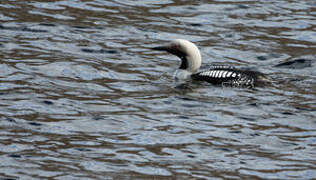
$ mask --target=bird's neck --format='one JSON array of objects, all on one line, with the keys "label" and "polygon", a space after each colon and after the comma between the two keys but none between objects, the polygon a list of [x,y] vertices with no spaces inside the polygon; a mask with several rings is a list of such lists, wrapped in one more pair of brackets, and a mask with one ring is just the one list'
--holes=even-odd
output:
[{"label": "bird's neck", "polygon": [[181,58],[181,63],[179,69],[188,71],[189,72],[194,73],[200,68],[201,64],[201,57],[199,53],[198,53],[194,55],[184,56],[179,58]]},{"label": "bird's neck", "polygon": [[184,69],[179,69],[175,72],[174,77],[174,79],[182,81],[180,80],[186,80],[191,78],[191,76],[193,73],[188,71]]},{"label": "bird's neck", "polygon": [[188,61],[186,57],[187,56],[180,57],[181,59],[181,63],[179,69],[184,70],[188,69],[189,66]]}]

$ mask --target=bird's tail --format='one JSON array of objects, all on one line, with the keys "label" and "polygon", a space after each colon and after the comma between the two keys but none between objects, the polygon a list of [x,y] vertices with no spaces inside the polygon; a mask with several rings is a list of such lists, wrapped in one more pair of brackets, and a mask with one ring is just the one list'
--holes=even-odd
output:
[{"label": "bird's tail", "polygon": [[259,74],[261,75],[258,75],[257,79],[257,83],[259,86],[263,86],[272,85],[276,83],[277,82],[270,77],[263,74]]}]

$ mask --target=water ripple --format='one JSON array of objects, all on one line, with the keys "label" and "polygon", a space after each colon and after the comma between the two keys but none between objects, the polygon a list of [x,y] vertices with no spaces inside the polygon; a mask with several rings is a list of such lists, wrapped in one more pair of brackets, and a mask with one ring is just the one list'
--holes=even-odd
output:
[{"label": "water ripple", "polygon": [[[315,149],[316,134],[315,91],[316,86],[315,61],[315,4],[310,1],[232,1],[228,0],[204,1],[122,1],[112,0],[62,1],[44,2],[6,1],[0,2],[0,127],[1,131],[0,138],[0,179],[166,179],[311,179],[316,176]],[[180,65],[176,57],[156,52],[152,52],[150,48],[176,38],[192,40],[200,48],[205,69],[211,63],[219,64],[224,63],[240,67],[248,66],[269,75],[275,81],[268,88],[246,89],[216,87],[201,83],[191,82],[183,84],[173,81],[173,72]]]}]

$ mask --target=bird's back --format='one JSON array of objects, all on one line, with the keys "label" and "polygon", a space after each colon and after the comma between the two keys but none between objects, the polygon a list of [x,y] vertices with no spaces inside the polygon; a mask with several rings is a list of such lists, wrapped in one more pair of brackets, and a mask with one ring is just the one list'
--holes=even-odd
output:
[{"label": "bird's back", "polygon": [[215,85],[231,86],[236,87],[249,87],[251,88],[257,86],[261,80],[261,76],[265,76],[262,73],[254,71],[249,70],[245,70],[235,69],[235,68],[231,66],[226,66],[220,65],[218,66],[213,66],[208,70],[199,72],[191,75],[192,79],[196,80],[205,81]]}]

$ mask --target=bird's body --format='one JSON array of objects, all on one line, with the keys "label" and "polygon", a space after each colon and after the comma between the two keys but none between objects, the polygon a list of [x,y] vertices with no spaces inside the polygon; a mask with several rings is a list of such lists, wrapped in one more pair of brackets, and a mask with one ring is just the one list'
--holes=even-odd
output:
[{"label": "bird's body", "polygon": [[157,50],[166,51],[177,56],[181,59],[181,64],[179,68],[175,74],[175,78],[181,80],[190,79],[208,82],[215,85],[220,85],[238,87],[253,87],[260,84],[265,77],[262,73],[256,71],[236,69],[232,66],[222,65],[212,66],[207,70],[199,72],[198,71],[201,65],[202,61],[200,53],[196,45],[189,41],[181,39],[177,39],[172,41],[168,45],[154,48],[152,49]]},{"label": "bird's body", "polygon": [[191,77],[192,79],[205,81],[213,84],[216,85],[230,86],[237,87],[254,87],[257,81],[258,76],[258,72],[246,70],[240,70],[232,68],[211,68],[213,69],[192,74]]}]

